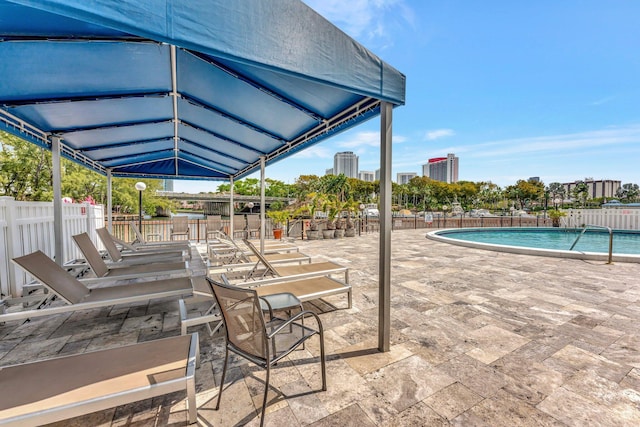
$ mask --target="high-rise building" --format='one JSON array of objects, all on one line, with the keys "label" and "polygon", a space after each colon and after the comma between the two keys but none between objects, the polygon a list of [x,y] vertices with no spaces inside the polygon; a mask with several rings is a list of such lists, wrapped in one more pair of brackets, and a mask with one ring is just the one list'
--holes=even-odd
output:
[{"label": "high-rise building", "polygon": [[336,175],[344,174],[346,177],[357,178],[358,176],[358,157],[352,152],[340,152],[335,154],[334,158],[334,162],[333,173]]},{"label": "high-rise building", "polygon": [[333,174],[334,169],[333,168],[329,168],[325,170],[325,175],[333,175],[334,173]]},{"label": "high-rise building", "polygon": [[406,172],[402,173],[397,173],[397,184],[407,184],[413,178],[417,176],[417,173],[411,172]]},{"label": "high-rise building", "polygon": [[446,157],[430,158],[427,164],[423,165],[423,176],[428,177],[434,180],[450,183],[458,182],[458,169],[459,159],[455,155],[450,153]]},{"label": "high-rise building", "polygon": [[[595,180],[592,178],[585,178],[584,182],[588,188],[588,197],[592,199],[597,198],[615,198],[618,190],[621,186],[621,181],[609,180]],[[562,184],[568,197],[572,197],[572,193],[578,183],[577,180],[576,182],[566,183]]]},{"label": "high-rise building", "polygon": [[375,173],[372,171],[359,171],[358,174],[358,178],[363,181],[372,182],[375,180]]},{"label": "high-rise building", "polygon": [[166,179],[162,180],[162,187],[163,191],[170,191],[170,192],[174,191],[174,184],[173,180],[169,180]]}]

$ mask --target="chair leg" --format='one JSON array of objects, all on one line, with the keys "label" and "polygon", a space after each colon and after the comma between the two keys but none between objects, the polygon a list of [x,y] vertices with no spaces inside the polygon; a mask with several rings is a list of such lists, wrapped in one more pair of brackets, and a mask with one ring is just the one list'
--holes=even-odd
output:
[{"label": "chair leg", "polygon": [[267,403],[268,394],[270,377],[270,367],[271,367],[270,363],[267,363],[266,367],[266,371],[265,388],[263,400],[262,410],[261,414],[260,427],[263,427]]},{"label": "chair leg", "polygon": [[326,363],[325,356],[324,339],[324,335],[322,326],[320,325],[319,329],[320,347],[321,366],[322,382],[322,390],[325,391],[327,390],[326,377]]},{"label": "chair leg", "polygon": [[229,355],[229,351],[227,346],[225,352],[225,359],[223,367],[222,378],[221,376],[220,384],[219,393],[216,405],[214,409],[217,410],[219,409],[224,383],[227,367]]}]

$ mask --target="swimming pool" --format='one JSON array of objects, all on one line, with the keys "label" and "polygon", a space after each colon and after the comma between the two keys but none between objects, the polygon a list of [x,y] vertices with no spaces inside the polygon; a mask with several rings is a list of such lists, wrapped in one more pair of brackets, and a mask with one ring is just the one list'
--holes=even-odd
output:
[{"label": "swimming pool", "polygon": [[[569,258],[601,260],[608,260],[609,240],[609,233],[605,230],[590,229],[581,236],[573,250],[569,250],[582,230],[559,228],[474,228],[470,229],[451,229],[434,231],[427,234],[427,238],[453,244],[497,251],[535,255]],[[640,232],[634,231],[622,231],[614,230],[613,249],[613,261],[630,262],[640,262]]]}]

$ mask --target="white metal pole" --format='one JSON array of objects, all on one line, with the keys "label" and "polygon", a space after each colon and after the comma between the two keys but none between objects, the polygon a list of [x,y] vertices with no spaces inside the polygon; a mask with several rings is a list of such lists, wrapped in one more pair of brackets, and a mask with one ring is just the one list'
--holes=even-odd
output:
[{"label": "white metal pole", "polygon": [[260,225],[260,250],[261,254],[264,254],[265,224],[265,157],[260,155]]},{"label": "white metal pole", "polygon": [[379,253],[379,316],[378,349],[382,352],[390,352],[390,303],[391,297],[390,293],[391,285],[391,199],[392,193],[391,176],[392,154],[392,104],[385,102],[381,102],[380,161],[380,230]]},{"label": "white metal pole", "polygon": [[52,136],[51,139],[52,167],[53,177],[53,197],[54,219],[54,254],[55,262],[62,266],[64,262],[63,222],[62,213],[61,175],[60,137]]},{"label": "white metal pole", "polygon": [[229,212],[230,218],[230,223],[229,227],[230,237],[232,240],[234,237],[234,181],[233,177],[230,177],[230,203],[229,201],[230,208]]},{"label": "white metal pole", "polygon": [[106,211],[107,217],[107,226],[109,231],[113,234],[112,223],[112,178],[111,169],[107,169],[107,213]]}]

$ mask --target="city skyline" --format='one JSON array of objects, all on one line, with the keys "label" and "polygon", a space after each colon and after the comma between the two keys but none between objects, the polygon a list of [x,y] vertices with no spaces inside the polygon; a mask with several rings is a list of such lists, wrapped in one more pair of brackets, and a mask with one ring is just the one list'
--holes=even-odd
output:
[{"label": "city skyline", "polygon": [[[419,170],[416,152],[423,158],[454,153],[462,159],[459,181],[490,181],[502,187],[537,175],[544,183],[573,181],[591,177],[597,180],[619,180],[623,183],[640,183],[640,169],[636,166],[640,153],[640,111],[638,107],[640,64],[640,28],[635,17],[640,16],[640,2],[580,0],[526,2],[424,2],[417,0],[366,0],[346,3],[335,0],[306,0],[307,4],[384,60],[407,76],[407,103],[393,110],[393,134],[392,177],[401,172]],[[379,168],[379,120],[375,119],[267,167],[266,176],[289,184],[303,174],[323,175],[334,152],[351,151],[359,156],[359,169],[373,171]],[[188,184],[184,187],[202,187],[211,192],[220,182]]]}]

